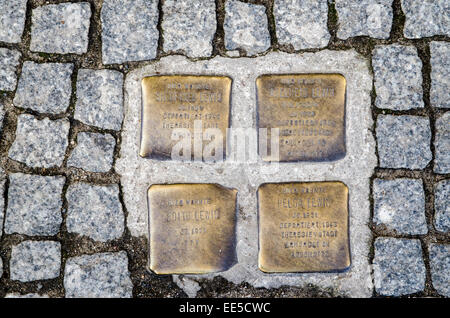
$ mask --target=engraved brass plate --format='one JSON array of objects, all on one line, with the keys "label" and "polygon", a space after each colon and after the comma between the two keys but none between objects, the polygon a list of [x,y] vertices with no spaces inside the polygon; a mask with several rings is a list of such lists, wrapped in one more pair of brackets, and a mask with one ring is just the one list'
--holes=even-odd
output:
[{"label": "engraved brass plate", "polygon": [[[268,128],[267,135],[269,141],[271,134],[270,128],[279,128],[279,161],[330,161],[339,159],[345,156],[345,102],[346,82],[344,77],[339,74],[293,74],[289,75],[263,75],[256,79],[258,115],[258,128]],[[272,155],[270,143],[268,140],[267,155],[260,153],[264,161],[277,161],[276,157]]]},{"label": "engraved brass plate", "polygon": [[348,189],[346,185],[340,182],[307,182],[305,183],[292,183],[262,184],[258,190],[259,218],[259,269],[265,272],[308,272],[341,271],[350,266],[350,256],[348,222]]},{"label": "engraved brass plate", "polygon": [[[229,126],[230,118],[230,96],[232,80],[228,77],[216,76],[167,75],[169,76],[152,76],[142,79],[142,128],[141,135],[140,156],[166,159],[171,157],[172,148],[178,141],[172,139],[172,133],[175,128],[185,128],[189,130],[191,135],[191,149],[193,149],[194,129],[194,121],[201,121],[202,134],[209,128],[220,129],[223,136],[223,154],[226,154],[226,130]],[[195,150],[191,150],[192,158]]]},{"label": "engraved brass plate", "polygon": [[236,195],[238,191],[215,184],[172,184],[170,185],[152,185],[148,191],[148,199],[150,222],[150,269],[158,274],[198,274],[225,271],[235,263],[235,252]]}]

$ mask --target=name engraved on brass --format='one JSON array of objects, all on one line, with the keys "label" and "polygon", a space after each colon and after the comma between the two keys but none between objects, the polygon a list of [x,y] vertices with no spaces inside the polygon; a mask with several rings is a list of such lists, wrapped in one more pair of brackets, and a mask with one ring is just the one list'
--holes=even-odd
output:
[{"label": "name engraved on brass", "polygon": [[148,190],[149,221],[150,237],[150,269],[157,274],[198,274],[225,271],[235,263],[235,252],[236,195],[238,191],[215,184],[172,184],[170,185],[152,185]]},{"label": "name engraved on brass", "polygon": [[348,189],[346,185],[340,182],[307,182],[303,183],[288,183],[266,184],[261,185],[258,190],[259,218],[259,269],[265,272],[311,272],[340,271],[350,267],[350,256],[348,222]]},{"label": "name engraved on brass", "polygon": [[[270,128],[279,128],[279,161],[285,162],[294,161],[330,161],[339,159],[345,156],[345,100],[346,82],[344,77],[339,74],[291,74],[289,75],[263,75],[257,78],[256,82],[257,92],[258,122],[259,128],[268,128],[267,134],[270,141],[271,132]],[[267,155],[262,155],[262,159],[266,161],[273,161],[278,159],[271,156],[270,143],[268,143]]]},{"label": "name engraved on brass", "polygon": [[[167,75],[169,76],[152,76],[142,79],[142,123],[140,151],[140,156],[145,157],[166,159],[171,157],[172,148],[178,141],[172,139],[172,131],[177,128],[185,128],[189,130],[191,135],[191,146],[194,139],[194,121],[201,121],[201,130],[203,134],[207,128],[219,129],[222,133],[223,139],[223,154],[226,154],[226,130],[229,126],[230,118],[230,96],[232,80],[228,77],[220,76]],[[194,151],[192,151],[192,157],[194,157]]]}]

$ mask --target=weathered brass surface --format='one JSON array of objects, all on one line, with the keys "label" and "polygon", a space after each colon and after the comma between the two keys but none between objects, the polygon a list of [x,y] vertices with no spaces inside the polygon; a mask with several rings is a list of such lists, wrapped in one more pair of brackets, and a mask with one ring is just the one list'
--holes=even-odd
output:
[{"label": "weathered brass surface", "polygon": [[[268,128],[268,139],[270,140],[270,128],[279,128],[279,161],[330,161],[339,159],[345,156],[345,103],[346,81],[341,74],[289,74],[287,75],[264,75],[257,78],[256,83],[257,90],[258,124],[259,128]],[[277,161],[276,157],[272,156],[270,149],[270,142],[268,141],[268,148],[267,155],[260,153],[264,161]]]},{"label": "weathered brass surface", "polygon": [[158,274],[198,274],[225,271],[235,263],[235,241],[236,201],[237,191],[215,184],[173,184],[169,185],[152,185],[148,190],[149,221],[150,235],[150,269]]},{"label": "weathered brass surface", "polygon": [[346,185],[340,182],[306,182],[304,183],[290,183],[262,184],[258,190],[259,218],[259,269],[265,272],[307,272],[340,271],[350,267],[350,256],[348,222],[348,189]]},{"label": "weathered brass surface", "polygon": [[[226,154],[226,130],[229,126],[230,118],[230,96],[232,80],[228,77],[220,76],[167,75],[169,76],[152,76],[142,79],[142,122],[140,156],[145,157],[170,158],[172,149],[177,142],[171,139],[173,128],[186,128],[190,131],[192,140],[191,145],[192,149],[194,134],[194,120],[202,120],[202,133],[208,128],[216,128],[221,130],[223,135],[223,154]],[[195,152],[192,150],[192,158]]]}]

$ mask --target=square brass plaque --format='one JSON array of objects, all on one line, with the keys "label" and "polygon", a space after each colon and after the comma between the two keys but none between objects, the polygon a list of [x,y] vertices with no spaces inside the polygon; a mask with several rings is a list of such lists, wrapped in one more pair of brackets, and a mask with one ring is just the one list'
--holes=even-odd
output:
[{"label": "square brass plaque", "polygon": [[[170,158],[173,146],[179,141],[172,139],[172,131],[176,128],[185,128],[189,130],[191,135],[191,149],[193,149],[194,129],[194,121],[201,121],[202,134],[209,128],[219,129],[223,136],[223,154],[226,154],[226,130],[229,126],[230,120],[230,96],[232,80],[228,77],[220,76],[167,75],[169,76],[152,76],[142,79],[142,123],[140,153],[142,157]],[[195,150],[190,150],[193,158]]]},{"label": "square brass plaque", "polygon": [[264,161],[275,161],[278,159],[271,154],[270,145],[271,128],[279,128],[279,161],[331,161],[339,159],[345,156],[345,103],[346,81],[341,74],[292,74],[288,75],[263,75],[257,78],[256,83],[257,90],[258,128],[267,128],[268,144],[267,153],[260,153]]},{"label": "square brass plaque", "polygon": [[157,274],[198,274],[225,271],[235,263],[235,252],[236,195],[238,191],[215,184],[172,184],[170,185],[152,185],[148,190],[150,241],[150,269]]},{"label": "square brass plaque", "polygon": [[340,182],[308,182],[304,183],[288,183],[266,184],[261,185],[258,190],[259,218],[259,269],[265,272],[307,272],[340,271],[350,267],[350,261],[348,219],[348,189],[346,185]]}]

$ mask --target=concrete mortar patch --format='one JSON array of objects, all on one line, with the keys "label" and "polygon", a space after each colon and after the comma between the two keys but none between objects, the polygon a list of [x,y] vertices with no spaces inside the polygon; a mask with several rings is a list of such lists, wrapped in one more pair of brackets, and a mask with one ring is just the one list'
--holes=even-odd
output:
[{"label": "concrete mortar patch", "polygon": [[[370,107],[371,101],[372,77],[368,68],[369,62],[355,51],[325,51],[295,55],[274,52],[261,57],[236,59],[217,57],[210,60],[193,62],[182,56],[170,56],[128,73],[125,83],[124,110],[125,114],[120,155],[116,164],[116,170],[121,176],[125,203],[128,213],[127,224],[132,236],[148,236],[146,189],[153,183],[213,182],[238,189],[237,251],[238,263],[226,272],[209,275],[191,275],[191,279],[210,279],[218,275],[236,284],[247,282],[255,287],[276,288],[282,286],[305,286],[310,283],[323,288],[334,288],[341,294],[353,297],[371,297],[373,288],[368,257],[372,235],[368,226],[370,215],[369,192],[369,180],[377,161],[375,155],[375,143],[370,130],[373,124]],[[347,81],[346,128],[347,156],[341,160],[326,163],[283,163],[278,173],[260,162],[253,164],[234,164],[226,162],[214,164],[200,163],[184,163],[144,159],[139,156],[141,100],[140,82],[143,77],[158,74],[179,74],[182,69],[184,74],[221,75],[230,76],[233,80],[232,88],[231,127],[256,128],[255,80],[259,75],[274,73],[342,73]],[[266,182],[303,181],[321,181],[340,180],[349,187],[350,226],[352,265],[348,271],[341,273],[265,274],[257,268],[257,204],[256,191],[259,185]],[[267,173],[259,174],[263,165]]]}]

